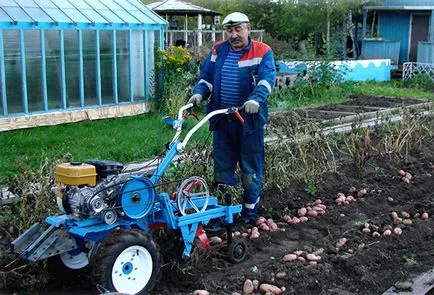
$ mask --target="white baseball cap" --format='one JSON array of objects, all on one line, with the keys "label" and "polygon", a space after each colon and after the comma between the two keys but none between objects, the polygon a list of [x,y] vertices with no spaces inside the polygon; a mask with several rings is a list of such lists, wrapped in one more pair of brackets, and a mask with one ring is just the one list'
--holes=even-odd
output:
[{"label": "white baseball cap", "polygon": [[233,12],[226,16],[223,21],[222,24],[225,28],[238,25],[242,23],[249,23],[249,19],[245,14],[238,12]]}]

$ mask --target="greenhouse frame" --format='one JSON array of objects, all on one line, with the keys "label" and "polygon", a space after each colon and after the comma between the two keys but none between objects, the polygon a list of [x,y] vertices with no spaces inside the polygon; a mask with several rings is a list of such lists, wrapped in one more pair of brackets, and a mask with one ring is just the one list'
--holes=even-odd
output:
[{"label": "greenhouse frame", "polygon": [[[8,121],[9,125],[19,117],[26,117],[42,114],[48,115],[58,113],[149,102],[154,94],[155,55],[158,48],[164,49],[164,31],[168,23],[138,0],[0,0],[0,119],[16,118]],[[0,121],[0,130],[15,129],[3,127]]]}]

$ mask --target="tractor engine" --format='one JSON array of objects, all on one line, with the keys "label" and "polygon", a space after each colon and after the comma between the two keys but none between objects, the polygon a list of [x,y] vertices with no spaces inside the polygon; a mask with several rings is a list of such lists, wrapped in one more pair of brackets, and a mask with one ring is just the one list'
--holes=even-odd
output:
[{"label": "tractor engine", "polygon": [[93,217],[99,217],[108,224],[112,224],[116,221],[118,213],[116,207],[120,190],[122,186],[128,179],[129,175],[118,175],[123,167],[120,163],[104,160],[92,160],[85,163],[75,162],[61,164],[56,166],[56,179],[59,185],[62,189],[58,196],[58,205],[61,210],[69,215],[70,219],[81,220]]}]

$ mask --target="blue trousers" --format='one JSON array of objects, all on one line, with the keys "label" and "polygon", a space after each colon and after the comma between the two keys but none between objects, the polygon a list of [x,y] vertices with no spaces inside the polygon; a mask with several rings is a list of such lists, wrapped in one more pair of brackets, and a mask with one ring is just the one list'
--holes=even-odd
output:
[{"label": "blue trousers", "polygon": [[226,118],[222,118],[213,133],[213,149],[214,171],[214,182],[217,184],[224,184],[232,186],[236,186],[238,182],[235,171],[238,163],[241,170],[241,180],[244,191],[243,200],[243,214],[255,216],[256,214],[262,189],[263,173],[265,164],[264,153],[264,128],[260,128],[256,131],[247,134],[243,134],[243,127],[241,123],[236,120],[230,120]]}]

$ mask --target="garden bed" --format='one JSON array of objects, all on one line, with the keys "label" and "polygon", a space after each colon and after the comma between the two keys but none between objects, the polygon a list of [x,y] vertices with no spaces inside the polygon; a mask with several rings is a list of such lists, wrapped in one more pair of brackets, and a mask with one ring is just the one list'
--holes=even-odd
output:
[{"label": "garden bed", "polygon": [[[359,171],[352,165],[342,166],[338,173],[326,175],[315,197],[311,197],[306,193],[304,183],[294,183],[282,193],[278,191],[266,193],[262,199],[262,214],[278,222],[279,230],[263,234],[256,240],[248,240],[249,248],[249,256],[246,262],[235,265],[227,263],[216,255],[204,256],[200,262],[175,276],[172,269],[166,268],[161,282],[155,289],[156,294],[188,294],[196,289],[207,289],[212,294],[230,294],[235,291],[242,293],[244,281],[257,279],[261,283],[269,283],[280,287],[285,286],[287,294],[381,294],[397,282],[430,270],[434,267],[433,218],[434,182],[432,176],[434,172],[434,140],[425,143],[421,151],[412,155],[406,163],[391,162],[384,159],[371,162],[364,171]],[[401,225],[402,235],[396,235],[375,237],[362,232],[365,223],[382,227],[393,224],[391,213],[396,212],[406,211],[413,216],[417,213],[428,212],[430,217],[426,220],[419,218],[412,218],[412,225]],[[289,225],[281,220],[283,215],[289,212],[295,213],[296,209],[319,198],[327,205],[326,213],[303,223]],[[284,262],[281,257],[297,250],[312,252],[320,248],[324,249],[321,261],[314,266],[302,261]],[[367,195],[348,205],[338,205],[334,202],[339,192],[347,193],[351,186],[368,189]],[[397,173],[400,168],[413,174],[410,184],[402,181]],[[342,238],[347,238],[347,243],[336,251],[336,243]],[[279,272],[285,272],[286,276],[280,280],[273,277]]]},{"label": "garden bed", "polygon": [[[294,110],[294,112],[303,117],[314,121],[327,120],[370,112],[382,111],[384,110],[414,105],[424,103],[422,100],[410,99],[405,99],[393,97],[383,96],[355,95],[351,95],[349,99],[345,102],[336,104],[331,104],[318,107],[312,107]],[[279,120],[279,113],[271,115],[271,120],[275,121]]]}]

